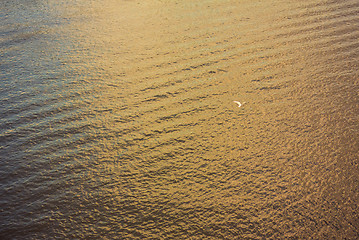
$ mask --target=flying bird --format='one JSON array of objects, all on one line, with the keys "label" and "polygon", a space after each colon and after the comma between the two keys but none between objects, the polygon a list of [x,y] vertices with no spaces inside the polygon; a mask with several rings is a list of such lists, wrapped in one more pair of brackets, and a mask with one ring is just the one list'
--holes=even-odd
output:
[{"label": "flying bird", "polygon": [[243,105],[241,103],[237,101],[232,101],[237,104],[238,104],[238,107],[241,107]]}]

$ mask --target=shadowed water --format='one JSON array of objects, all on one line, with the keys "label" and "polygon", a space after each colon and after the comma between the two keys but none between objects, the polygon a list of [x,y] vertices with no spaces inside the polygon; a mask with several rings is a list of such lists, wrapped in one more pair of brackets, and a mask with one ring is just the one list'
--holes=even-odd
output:
[{"label": "shadowed water", "polygon": [[[192,1],[147,0],[141,1],[119,0],[62,0],[16,1],[1,0],[0,8],[0,239],[321,239],[359,239],[359,233],[359,40],[359,4],[357,0],[253,1],[216,0]],[[234,101],[242,102],[241,108]]]}]

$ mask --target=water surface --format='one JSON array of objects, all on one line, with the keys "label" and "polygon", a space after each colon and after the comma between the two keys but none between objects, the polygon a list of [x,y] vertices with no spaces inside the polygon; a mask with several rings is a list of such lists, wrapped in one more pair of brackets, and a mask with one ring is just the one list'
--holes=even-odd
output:
[{"label": "water surface", "polygon": [[[115,0],[8,1],[2,0],[0,7],[0,239],[305,239],[359,239],[359,164],[358,160],[359,140],[359,3],[355,0],[256,1],[208,0],[194,2],[188,1],[147,0],[143,1]],[[240,109],[233,101],[245,102]]]}]

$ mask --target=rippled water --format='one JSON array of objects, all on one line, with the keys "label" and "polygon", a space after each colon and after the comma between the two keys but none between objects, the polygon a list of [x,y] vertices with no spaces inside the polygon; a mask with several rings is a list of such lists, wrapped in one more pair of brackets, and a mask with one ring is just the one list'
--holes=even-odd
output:
[{"label": "rippled water", "polygon": [[[120,0],[38,0],[1,0],[0,5],[0,127],[0,239],[305,239],[359,239],[359,2],[355,0],[254,1],[214,0],[192,1],[146,0],[142,1]],[[239,108],[233,101],[239,101],[244,104]]]}]

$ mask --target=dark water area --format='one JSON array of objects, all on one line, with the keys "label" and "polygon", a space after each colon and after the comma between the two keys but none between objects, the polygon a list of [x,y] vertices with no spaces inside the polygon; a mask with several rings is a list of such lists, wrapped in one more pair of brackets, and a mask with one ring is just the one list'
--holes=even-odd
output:
[{"label": "dark water area", "polygon": [[[0,0],[0,239],[359,239],[359,4],[358,0],[250,1],[217,0],[191,1],[147,0],[143,1],[121,0],[46,0]],[[242,102],[240,109],[234,101]]]}]

